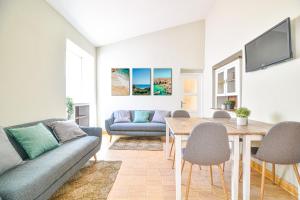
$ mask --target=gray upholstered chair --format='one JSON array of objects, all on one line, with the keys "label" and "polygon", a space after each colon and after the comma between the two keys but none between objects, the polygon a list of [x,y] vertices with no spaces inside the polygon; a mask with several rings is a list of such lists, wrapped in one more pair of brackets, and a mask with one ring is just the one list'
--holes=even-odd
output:
[{"label": "gray upholstered chair", "polygon": [[269,131],[267,135],[263,138],[262,143],[254,157],[262,161],[262,171],[261,190],[261,194],[260,199],[262,200],[264,196],[264,187],[266,166],[266,162],[274,164],[292,165],[299,185],[300,183],[300,179],[297,164],[300,163],[300,150],[299,146],[300,142],[300,122],[281,122],[272,127]]},{"label": "gray upholstered chair", "polygon": [[[172,117],[175,118],[190,118],[190,116],[189,112],[188,112],[185,110],[177,110],[173,112]],[[169,157],[171,156],[175,141],[175,138],[172,132],[171,131],[170,136],[173,138],[170,151],[169,153]],[[174,168],[175,160],[175,152],[173,156],[173,161],[172,168]]]},{"label": "gray upholstered chair", "polygon": [[[231,117],[229,113],[225,111],[216,111],[213,113],[213,117],[214,119],[219,118],[227,119],[231,119]],[[223,164],[223,171],[225,171],[225,161]],[[211,174],[211,180],[212,178],[212,172]],[[212,171],[212,169],[209,170]]]},{"label": "gray upholstered chair", "polygon": [[223,171],[221,164],[229,160],[230,158],[230,153],[228,137],[226,128],[222,124],[210,122],[206,122],[208,123],[203,123],[196,126],[192,131],[191,135],[187,141],[187,145],[183,153],[183,159],[185,164],[186,161],[191,164],[188,179],[186,190],[186,195],[185,199],[187,200],[188,198],[191,179],[192,170],[192,166],[195,165],[204,166],[208,166],[217,165],[219,169],[221,177],[223,189],[227,199],[228,199],[228,195],[225,183]]},{"label": "gray upholstered chair", "polygon": [[213,115],[213,118],[223,118],[230,119],[231,117],[229,113],[225,111],[215,111]]}]

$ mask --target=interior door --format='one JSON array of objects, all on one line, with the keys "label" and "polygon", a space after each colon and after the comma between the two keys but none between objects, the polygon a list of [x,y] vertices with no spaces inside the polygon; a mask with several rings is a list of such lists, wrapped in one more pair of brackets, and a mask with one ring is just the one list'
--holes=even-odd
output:
[{"label": "interior door", "polygon": [[201,99],[200,101],[201,94],[200,96],[201,90],[200,88],[201,84],[201,76],[198,74],[193,74],[191,75],[182,75],[181,78],[182,91],[181,100],[181,109],[186,110],[193,116],[197,116],[201,115]]}]

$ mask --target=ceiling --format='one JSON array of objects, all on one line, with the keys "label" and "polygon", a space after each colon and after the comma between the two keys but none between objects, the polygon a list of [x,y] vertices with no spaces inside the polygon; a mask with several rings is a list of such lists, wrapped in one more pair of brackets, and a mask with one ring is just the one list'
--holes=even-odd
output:
[{"label": "ceiling", "polygon": [[205,17],[212,6],[215,0],[45,0],[62,15],[80,32],[96,46],[100,46],[116,42],[122,40],[168,28],[203,19]]}]

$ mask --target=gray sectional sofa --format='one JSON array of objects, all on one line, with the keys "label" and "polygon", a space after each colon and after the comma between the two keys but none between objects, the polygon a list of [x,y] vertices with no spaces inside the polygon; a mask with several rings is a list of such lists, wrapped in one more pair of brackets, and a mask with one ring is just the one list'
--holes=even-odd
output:
[{"label": "gray sectional sofa", "polygon": [[[166,127],[165,123],[161,123],[151,122],[155,112],[154,110],[147,110],[150,112],[149,121],[150,122],[142,123],[133,123],[134,115],[135,110],[130,110],[131,120],[131,122],[127,123],[114,123],[114,113],[112,113],[111,117],[105,121],[105,127],[108,134],[112,136],[113,135],[117,135],[138,136],[164,136],[166,131]],[[171,112],[170,111],[169,116],[171,116]]]},{"label": "gray sectional sofa", "polygon": [[[55,149],[45,153],[33,160],[28,160],[24,150],[11,138],[9,138],[15,148],[24,161],[21,165],[7,171],[4,174],[0,175],[0,200],[48,200],[56,191],[60,187],[71,177],[92,157],[99,151],[101,144],[101,128],[80,127],[89,135],[76,139],[75,139],[61,145]],[[24,127],[34,125],[40,122],[46,125],[58,119],[51,119],[42,121],[29,123],[7,128]],[[6,127],[5,131],[8,131]]]}]

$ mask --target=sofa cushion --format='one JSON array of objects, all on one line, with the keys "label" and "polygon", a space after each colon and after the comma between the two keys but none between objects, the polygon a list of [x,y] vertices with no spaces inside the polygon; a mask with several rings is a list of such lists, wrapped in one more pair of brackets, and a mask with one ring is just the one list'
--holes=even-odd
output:
[{"label": "sofa cushion", "polygon": [[152,119],[152,122],[163,123],[165,123],[165,117],[169,117],[170,116],[170,112],[169,111],[157,110],[156,110]]},{"label": "sofa cushion", "polygon": [[64,142],[80,137],[88,135],[81,129],[80,128],[73,120],[69,120],[67,121],[56,121],[51,123],[50,126],[53,130],[55,134],[59,140],[60,143],[66,143]]},{"label": "sofa cushion", "polygon": [[90,136],[86,136],[69,142],[64,144],[57,148],[44,154],[37,158],[33,160],[28,161],[22,165],[20,165],[13,169],[6,172],[0,176],[0,195],[3,199],[8,200],[29,200],[37,198],[41,194],[56,181],[62,176],[83,157],[99,145],[100,141],[99,137]]},{"label": "sofa cushion", "polygon": [[162,132],[165,131],[166,127],[165,124],[159,123],[155,123],[152,122],[148,123],[116,123],[111,125],[110,129],[113,131],[158,131]]},{"label": "sofa cushion", "polygon": [[115,111],[113,114],[114,119],[114,123],[126,123],[131,121],[130,112],[125,110],[118,110],[120,111]]},{"label": "sofa cushion", "polygon": [[58,142],[57,141],[50,131],[41,123],[38,124],[33,126],[28,127],[16,128],[10,128],[9,131],[10,133],[13,137],[22,147],[26,152],[30,159],[33,159],[46,152],[55,148],[59,146]]},{"label": "sofa cushion", "polygon": [[18,165],[23,161],[12,145],[9,140],[6,134],[2,128],[0,127],[0,168],[0,175],[5,172],[5,171]]},{"label": "sofa cushion", "polygon": [[147,111],[135,111],[134,118],[133,122],[136,123],[142,123],[149,122],[149,112]]}]

